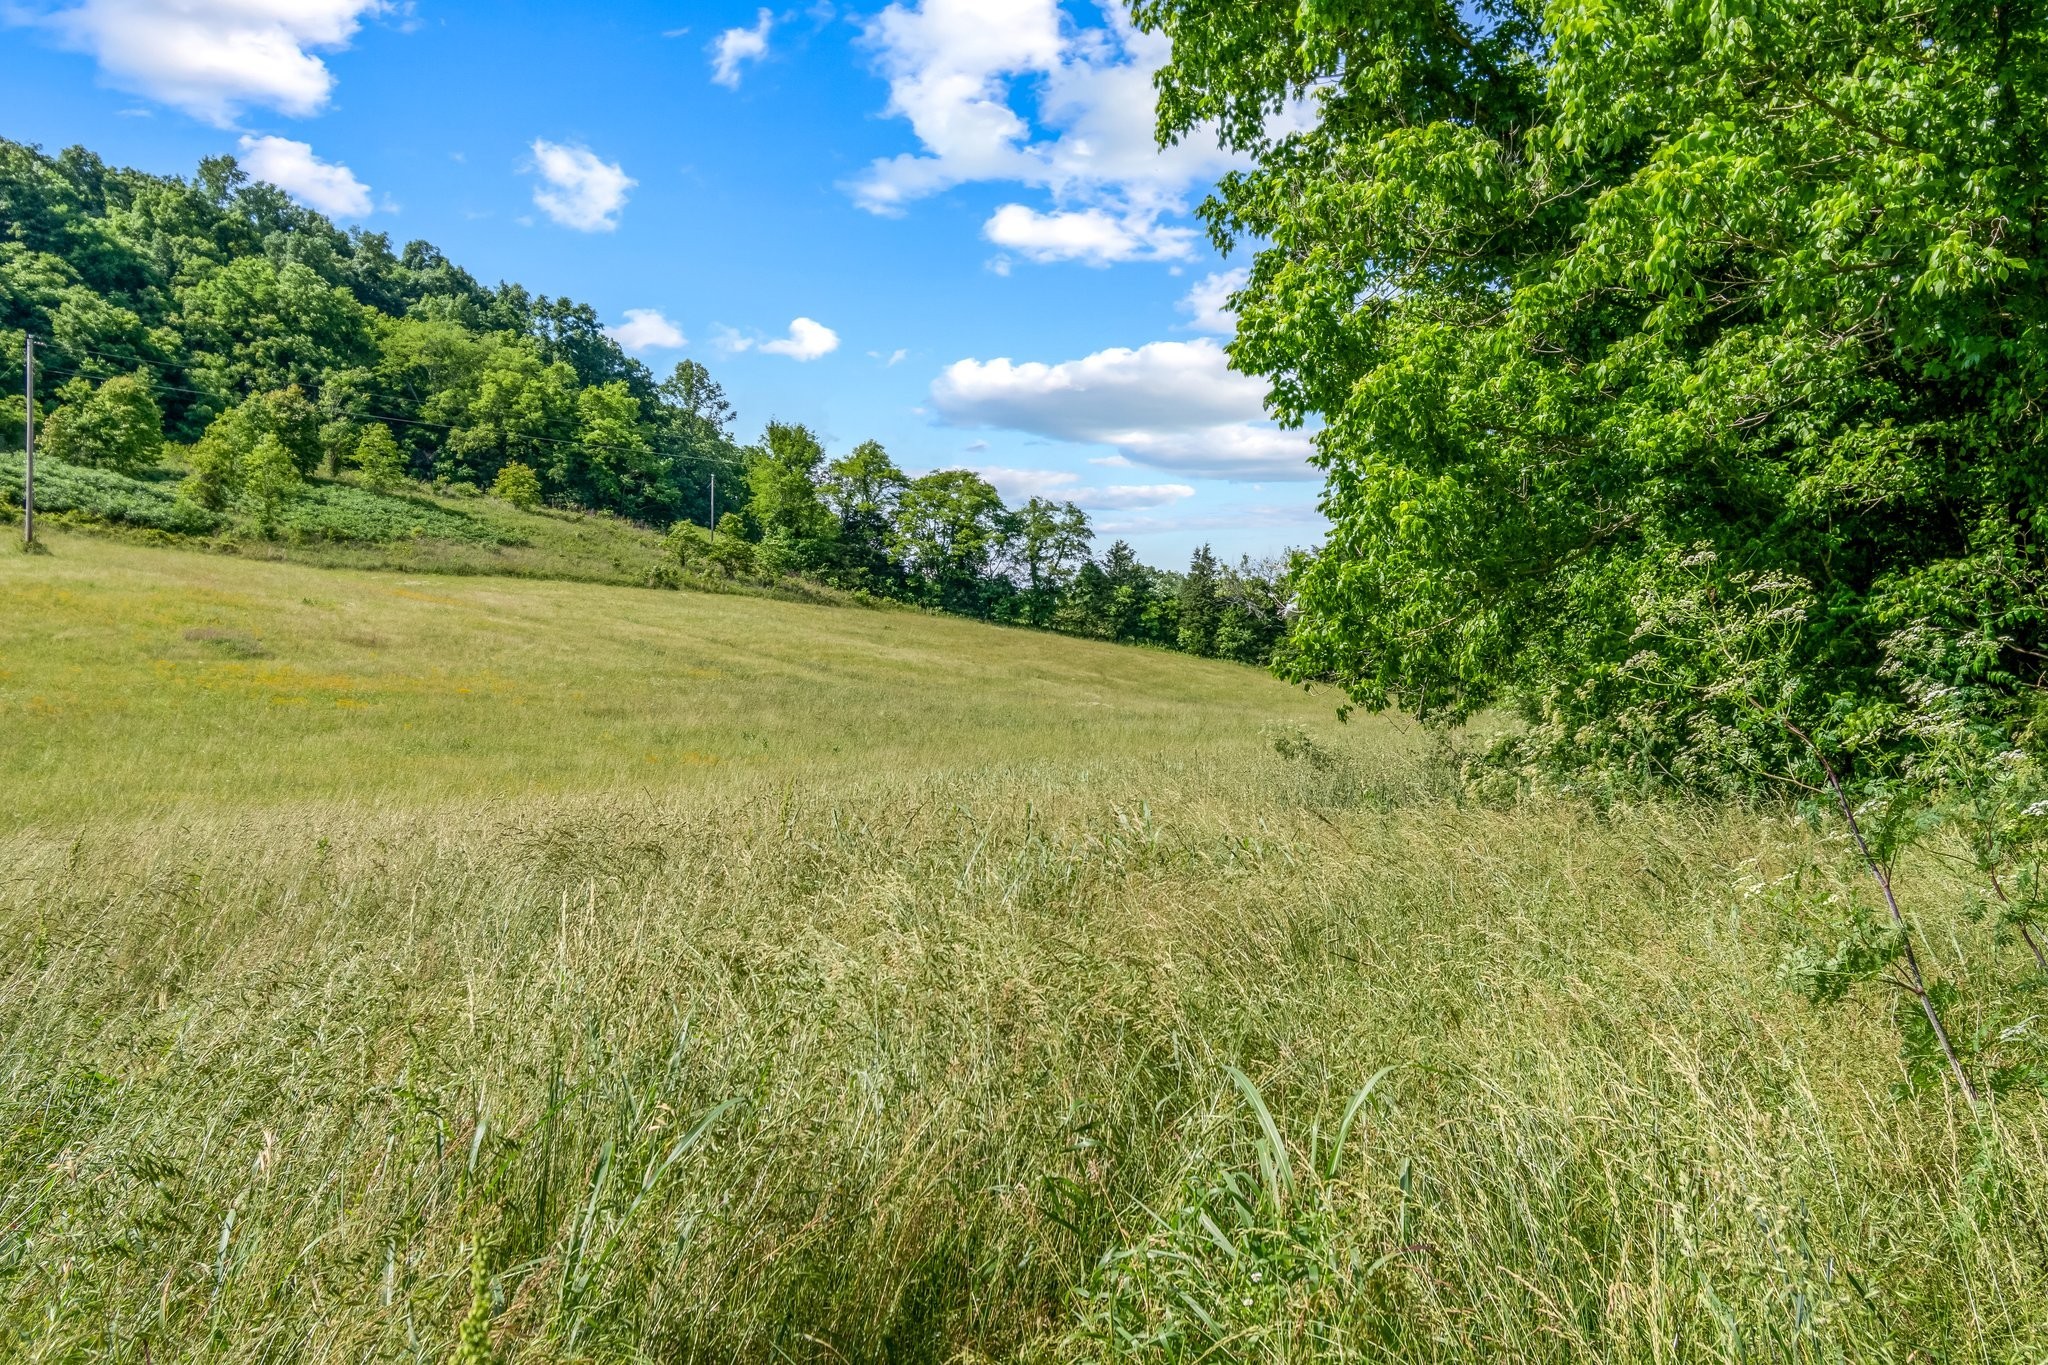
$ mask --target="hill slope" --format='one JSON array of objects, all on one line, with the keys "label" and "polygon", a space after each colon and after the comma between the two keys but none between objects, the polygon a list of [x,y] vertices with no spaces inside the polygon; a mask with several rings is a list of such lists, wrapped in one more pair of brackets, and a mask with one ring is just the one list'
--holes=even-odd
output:
[{"label": "hill slope", "polygon": [[16,794],[5,823],[154,811],[166,804],[215,808],[345,798],[373,800],[812,782],[880,772],[897,785],[928,775],[1080,761],[1095,770],[1134,760],[1190,765],[1259,743],[1261,727],[1283,723],[1338,734],[1329,708],[1246,667],[905,611],[810,605],[750,596],[639,591],[573,583],[340,571],[178,552],[68,535],[49,557],[0,556],[0,711],[14,717],[20,742],[0,752],[0,782]]}]

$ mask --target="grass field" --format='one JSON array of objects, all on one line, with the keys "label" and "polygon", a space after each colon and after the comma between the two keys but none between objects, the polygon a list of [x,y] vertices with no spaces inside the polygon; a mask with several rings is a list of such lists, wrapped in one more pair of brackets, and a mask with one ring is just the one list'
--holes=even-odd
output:
[{"label": "grass field", "polygon": [[[1239,667],[903,612],[509,579],[429,579],[193,554],[59,535],[49,556],[0,559],[0,1357],[25,1360],[444,1361],[467,1335],[505,1361],[2038,1361],[2048,1354],[2048,1114],[2023,1095],[1971,1115],[1939,1089],[1905,1094],[1887,1001],[1819,1014],[1780,986],[1775,966],[1801,930],[1770,886],[1817,854],[1814,833],[1768,812],[1461,803],[1417,737]],[[1925,946],[1948,972],[1988,972],[2011,960],[1964,932]],[[1920,905],[1955,894],[1937,870],[1909,869],[1902,887]]]}]

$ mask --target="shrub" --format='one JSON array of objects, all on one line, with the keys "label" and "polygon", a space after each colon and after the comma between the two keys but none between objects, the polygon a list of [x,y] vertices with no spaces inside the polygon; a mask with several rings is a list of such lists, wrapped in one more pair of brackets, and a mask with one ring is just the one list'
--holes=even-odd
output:
[{"label": "shrub", "polygon": [[105,468],[128,474],[157,464],[163,447],[162,414],[145,380],[139,375],[110,378],[96,390],[84,379],[73,379],[59,390],[61,405],[48,419],[37,445],[51,458],[71,464]]},{"label": "shrub", "polygon": [[532,468],[523,463],[515,461],[503,466],[491,487],[491,494],[524,511],[534,511],[542,505],[542,489],[537,475]]},{"label": "shrub", "polygon": [[317,471],[322,459],[321,424],[318,412],[299,388],[293,387],[252,395],[238,410],[256,438],[266,434],[274,436],[287,455],[295,471],[303,478]]},{"label": "shrub", "polygon": [[194,504],[214,512],[225,511],[240,487],[242,450],[236,432],[222,425],[226,418],[217,419],[191,450],[189,456],[189,473],[181,488],[182,495]]},{"label": "shrub", "polygon": [[687,522],[677,522],[663,540],[663,554],[677,568],[687,567],[691,561],[703,553],[704,547],[694,525]]},{"label": "shrub", "polygon": [[339,473],[344,466],[352,463],[362,432],[356,423],[344,418],[338,418],[321,425],[319,437],[325,471],[330,477]]},{"label": "shrub", "polygon": [[719,520],[717,532],[706,556],[709,562],[728,576],[751,573],[756,565],[754,546],[742,537],[744,522],[737,514],[729,513]]},{"label": "shrub", "polygon": [[404,480],[406,473],[404,456],[387,427],[380,423],[365,428],[356,442],[350,461],[370,488],[382,492],[396,486]]},{"label": "shrub", "polygon": [[264,434],[241,463],[241,502],[256,518],[259,529],[268,536],[275,529],[279,512],[300,490],[304,481],[292,453],[275,434]]},{"label": "shrub", "polygon": [[[215,418],[194,448],[185,493],[192,501],[218,512],[246,493],[250,462],[262,442],[269,439],[277,449],[265,454],[264,485],[255,502],[274,511],[279,497],[318,467],[321,457],[321,430],[317,412],[296,387],[251,395],[238,406]],[[291,480],[281,482],[280,456],[291,472]]]}]

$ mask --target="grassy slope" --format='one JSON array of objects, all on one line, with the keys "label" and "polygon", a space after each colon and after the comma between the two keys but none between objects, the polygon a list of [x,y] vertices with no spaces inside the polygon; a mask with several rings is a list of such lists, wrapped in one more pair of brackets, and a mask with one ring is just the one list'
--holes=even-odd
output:
[{"label": "grassy slope", "polygon": [[[12,811],[0,840],[0,1307],[19,1358],[442,1359],[468,1306],[471,1246],[487,1241],[493,1337],[515,1359],[969,1360],[1000,1359],[2037,1360],[2048,1347],[2048,1255],[2039,1228],[2048,1130],[2037,1098],[1973,1124],[1937,1093],[1895,1101],[1895,1046],[1877,1005],[1822,1017],[1786,999],[1771,973],[1790,928],[1763,886],[1811,852],[1796,830],[1731,814],[1463,808],[1435,797],[1414,748],[1387,725],[1335,726],[1324,705],[1242,668],[911,615],[565,585],[405,579],[149,551],[65,537],[50,558],[0,558],[0,764]],[[1355,1089],[1389,1065],[1333,1167],[1331,1141]],[[1281,1163],[1227,1065],[1255,1078],[1288,1156]],[[1270,726],[1307,730],[1313,762],[1276,756]],[[1985,942],[1938,951],[1990,971]]]},{"label": "grassy slope", "polygon": [[[659,533],[612,516],[552,510],[523,512],[495,499],[443,497],[421,488],[381,496],[343,484],[315,484],[316,493],[370,506],[399,504],[398,519],[407,505],[424,510],[429,518],[423,535],[381,535],[373,523],[352,539],[322,538],[323,509],[317,505],[296,509],[313,533],[292,537],[289,523],[277,538],[243,537],[227,548],[245,557],[318,565],[468,576],[507,576],[640,586],[647,582],[650,571],[664,558]],[[347,525],[367,521],[350,506],[338,520]],[[459,521],[459,529],[434,535],[443,520]]]},{"label": "grassy slope", "polygon": [[1327,708],[1242,667],[896,610],[804,605],[751,597],[316,570],[65,538],[51,557],[1,556],[0,703],[25,726],[0,758],[0,780],[15,797],[3,820],[65,821],[195,808],[357,799],[384,803],[453,797],[774,787],[871,779],[892,790],[932,774],[1068,765],[1197,764],[1280,720],[1334,730]]},{"label": "grassy slope", "polygon": [[[547,509],[525,513],[495,498],[447,496],[415,483],[381,494],[346,480],[315,478],[282,510],[277,526],[262,534],[245,509],[214,515],[177,501],[183,468],[167,464],[134,476],[39,461],[38,488],[43,523],[141,543],[182,543],[246,557],[336,567],[396,569],[416,573],[526,577],[643,586],[657,565],[667,560],[660,533],[612,516]],[[20,453],[0,452],[0,509],[19,517],[22,473]],[[730,585],[701,582],[696,586],[725,588]]]}]

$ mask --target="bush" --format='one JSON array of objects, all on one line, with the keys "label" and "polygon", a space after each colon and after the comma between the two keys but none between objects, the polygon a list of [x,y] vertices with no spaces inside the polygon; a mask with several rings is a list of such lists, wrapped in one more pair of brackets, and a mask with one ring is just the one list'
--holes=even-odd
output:
[{"label": "bush", "polygon": [[240,482],[240,453],[232,436],[220,428],[217,420],[191,449],[188,456],[189,471],[181,489],[182,496],[196,505],[214,512],[224,511],[233,499]]},{"label": "bush", "polygon": [[146,382],[140,375],[112,377],[95,390],[86,379],[73,379],[59,390],[61,405],[48,419],[37,445],[55,461],[132,473],[158,463],[163,447],[162,414]]},{"label": "bush", "polygon": [[[185,535],[207,534],[220,528],[221,518],[190,500],[175,495],[167,472],[153,480],[124,475],[111,471],[67,464],[38,457],[36,476],[37,509],[51,513],[74,513],[109,523]],[[22,496],[22,457],[17,452],[0,456],[0,498],[19,508]]]},{"label": "bush", "polygon": [[697,535],[695,526],[687,522],[679,522],[673,526],[663,541],[663,552],[666,558],[678,568],[688,567],[692,560],[701,556],[705,548],[701,538]]},{"label": "bush", "polygon": [[499,472],[491,488],[492,495],[523,511],[535,511],[542,505],[542,488],[536,472],[524,463],[515,461],[507,464]]},{"label": "bush", "polygon": [[295,540],[374,544],[424,538],[485,544],[514,543],[471,516],[434,505],[424,499],[396,496],[341,484],[309,483],[276,514],[275,533]]},{"label": "bush", "polygon": [[718,522],[718,530],[706,556],[710,563],[728,576],[751,573],[756,567],[755,547],[742,537],[743,521],[737,514],[729,513]]},{"label": "bush", "polygon": [[387,427],[380,423],[367,427],[356,442],[350,461],[371,489],[382,492],[397,486],[406,477],[406,466],[403,454]]},{"label": "bush", "polygon": [[325,422],[320,429],[319,438],[325,472],[331,477],[340,473],[343,468],[353,463],[363,430],[353,422],[342,417]]},{"label": "bush", "polygon": [[296,387],[253,395],[213,420],[191,453],[191,473],[184,486],[187,498],[217,512],[250,492],[244,486],[252,474],[250,462],[264,441],[272,443],[263,456],[262,487],[254,491],[255,503],[272,516],[282,496],[317,468],[321,459],[321,429],[316,411]]},{"label": "bush", "polygon": [[237,409],[238,418],[256,441],[266,434],[275,437],[297,474],[304,478],[316,472],[323,457],[320,415],[300,389],[293,387],[253,395]]},{"label": "bush", "polygon": [[292,453],[276,435],[267,433],[260,437],[241,465],[241,502],[255,517],[260,531],[267,536],[274,531],[279,512],[302,488],[303,479]]}]

